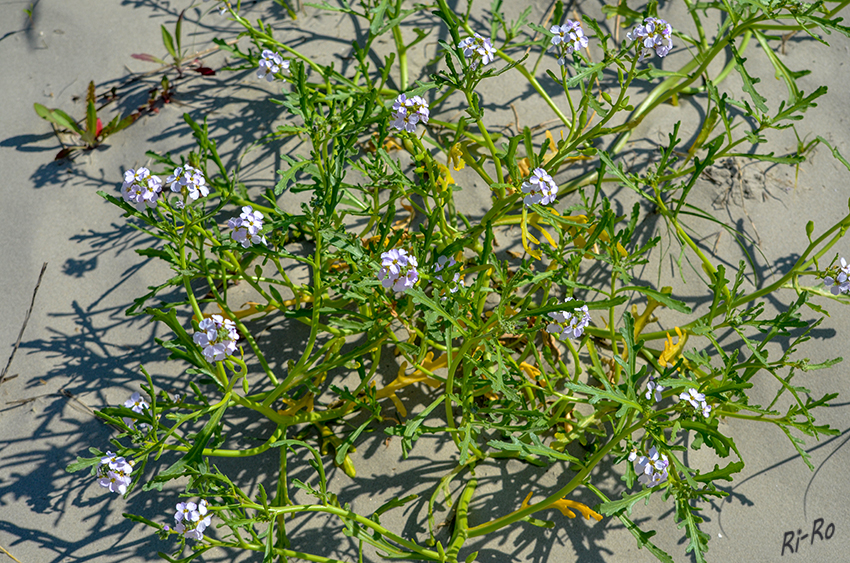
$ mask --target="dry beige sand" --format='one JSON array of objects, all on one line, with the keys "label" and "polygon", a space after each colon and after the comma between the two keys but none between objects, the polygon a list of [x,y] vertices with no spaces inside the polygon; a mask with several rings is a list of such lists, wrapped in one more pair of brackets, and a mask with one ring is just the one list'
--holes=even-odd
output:
[{"label": "dry beige sand", "polygon": [[[33,113],[34,102],[82,116],[86,84],[94,79],[100,92],[114,85],[120,92],[117,108],[126,113],[145,103],[152,80],[128,81],[131,76],[156,67],[131,58],[133,52],[164,56],[159,25],[171,26],[190,0],[39,0],[30,23],[23,13],[31,1],[0,1],[0,170],[2,174],[0,358],[4,364],[14,345],[43,262],[48,264],[28,326],[0,393],[0,546],[22,563],[152,561],[174,545],[121,517],[125,511],[168,522],[178,489],[133,494],[126,500],[107,493],[84,473],[67,474],[63,468],[91,445],[105,449],[113,431],[93,417],[90,410],[122,402],[138,386],[142,362],[164,388],[181,388],[180,370],[153,341],[163,329],[122,313],[135,298],[170,275],[164,266],[132,252],[153,242],[129,227],[118,211],[95,194],[100,189],[117,195],[123,169],[146,164],[145,150],[185,154],[194,145],[181,113],[208,118],[212,136],[221,140],[227,166],[241,165],[241,179],[254,189],[274,184],[282,153],[297,148],[283,143],[256,144],[272,125],[287,120],[281,108],[268,102],[276,87],[256,80],[251,71],[192,77],[179,85],[174,101],[108,140],[107,146],[69,161],[52,162],[59,146],[48,124]],[[850,382],[843,364],[799,379],[817,396],[832,390],[842,394],[818,419],[842,431],[837,437],[807,444],[816,470],[809,471],[778,428],[727,424],[747,462],[746,471],[724,489],[731,496],[704,507],[711,561],[846,561],[850,559],[850,483],[847,476]],[[701,181],[694,202],[760,239],[759,271],[764,278],[785,267],[805,245],[805,221],[814,219],[817,233],[846,214],[850,174],[822,146],[802,168],[796,189],[790,172],[757,164],[746,169],[747,184],[736,186]],[[383,519],[396,531],[424,540],[425,501],[434,481],[451,467],[446,443],[421,439],[409,460],[402,462],[398,440],[384,445],[384,435],[367,435],[355,456],[359,478],[352,480],[328,463],[332,489],[364,514],[394,496],[418,492],[424,496],[410,508]],[[552,531],[519,523],[468,547],[479,550],[479,562],[654,561],[615,519],[592,523],[546,514],[558,523]],[[850,157],[847,109],[850,105],[849,38],[833,35],[829,49],[800,34],[789,41],[783,59],[791,69],[812,69],[799,83],[807,93],[823,83],[831,90],[801,125],[800,135],[822,135]],[[546,471],[514,463],[481,468],[482,484],[472,508],[471,525],[516,507],[529,491],[548,492],[565,478],[561,467]],[[302,51],[345,67],[354,31],[344,18],[305,8],[292,35]],[[292,546],[354,562],[357,548],[334,519],[317,517],[291,521]],[[526,98],[523,83],[512,78],[486,86],[482,92],[494,123],[512,123],[514,103],[522,125],[534,125],[550,116]],[[698,106],[687,100],[654,114],[636,131],[630,152],[638,163],[680,119],[686,141],[700,115]],[[657,543],[678,561],[690,561],[681,532],[675,528],[671,502],[655,496],[648,505],[637,504],[632,517],[645,528],[658,530]],[[832,306],[832,315],[814,333],[807,354],[815,361],[843,355],[849,311]],[[229,37],[227,20],[188,9],[184,42],[193,50],[207,49],[213,36]],[[274,457],[241,464],[223,460],[221,467],[247,486],[273,481]],[[668,259],[645,279],[675,284],[677,295],[699,307],[703,288],[690,272],[684,285]],[[750,71],[762,77],[761,90],[774,106],[786,92],[756,47],[749,47]],[[530,21],[543,23],[550,1],[505,1],[510,15],[531,4]],[[461,207],[474,216],[489,203],[471,185],[458,196]],[[260,556],[213,550],[204,555],[207,561],[258,561]],[[662,3],[668,21],[688,29],[679,0]],[[727,235],[716,242],[719,255],[736,265],[741,255]],[[768,149],[781,154],[794,150],[793,134],[773,136]],[[619,495],[617,468],[601,467],[598,479]],[[714,247],[718,230],[702,224],[698,231],[705,247]],[[245,7],[251,15],[282,12],[269,1]],[[412,57],[412,70],[434,52],[427,41]],[[598,0],[577,3],[584,14],[599,14]],[[630,197],[611,186],[609,195],[628,209]],[[725,88],[741,97],[740,84],[733,74]],[[206,60],[216,70],[225,62],[220,52]],[[766,380],[756,400],[769,396],[774,385]],[[774,304],[790,303],[792,292],[776,294]],[[583,491],[576,498],[594,505],[596,500]],[[850,238],[836,249],[850,256]],[[727,203],[718,201],[730,187],[735,188]],[[818,528],[830,538],[811,536]]]}]

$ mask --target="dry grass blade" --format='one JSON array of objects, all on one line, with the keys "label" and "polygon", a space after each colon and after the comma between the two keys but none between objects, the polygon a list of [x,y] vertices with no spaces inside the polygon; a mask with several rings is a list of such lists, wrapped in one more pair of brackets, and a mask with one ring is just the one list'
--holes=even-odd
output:
[{"label": "dry grass blade", "polygon": [[16,562],[19,563],[21,563],[20,560],[19,560],[11,554],[11,553],[1,546],[0,545],[0,550]]},{"label": "dry grass blade", "polygon": [[46,261],[43,265],[34,289],[30,305],[28,309],[17,339],[6,365],[0,375],[0,385],[6,380],[6,375],[21,341],[32,311],[37,293],[39,288],[48,263]]}]

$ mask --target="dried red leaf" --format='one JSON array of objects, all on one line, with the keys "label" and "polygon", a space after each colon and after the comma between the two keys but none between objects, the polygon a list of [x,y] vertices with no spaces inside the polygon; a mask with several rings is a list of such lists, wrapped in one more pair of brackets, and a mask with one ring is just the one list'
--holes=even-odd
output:
[{"label": "dried red leaf", "polygon": [[199,67],[197,68],[191,69],[205,76],[210,76],[215,75],[215,71],[211,68],[207,67]]},{"label": "dried red leaf", "polygon": [[61,160],[68,157],[71,153],[73,149],[65,148],[58,152],[54,159],[55,161],[57,160]]}]

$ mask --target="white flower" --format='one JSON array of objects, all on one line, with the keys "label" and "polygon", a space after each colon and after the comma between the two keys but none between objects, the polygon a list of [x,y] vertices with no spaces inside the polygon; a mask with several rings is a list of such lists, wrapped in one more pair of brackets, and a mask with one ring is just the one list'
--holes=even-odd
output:
[{"label": "white flower", "polygon": [[[123,403],[123,406],[129,408],[134,412],[141,414],[147,409],[149,408],[149,404],[144,400],[139,392],[134,392],[128,400]],[[127,417],[123,417],[123,421],[129,428],[133,429],[137,428],[133,419]],[[144,431],[148,430],[150,427],[147,423],[142,423],[138,426],[140,430]]]},{"label": "white flower", "polygon": [[838,295],[841,293],[850,293],[850,266],[843,256],[840,260],[840,265],[835,272],[834,278],[831,274],[827,276],[823,279],[825,287],[831,287],[831,293],[834,295]]},{"label": "white flower", "polygon": [[392,288],[394,291],[401,292],[413,287],[419,279],[419,275],[417,270],[418,262],[414,256],[410,256],[404,249],[393,249],[392,250],[382,253],[381,258],[382,262],[382,266],[377,275],[384,288],[388,289]]},{"label": "white flower", "polygon": [[132,481],[130,475],[132,472],[133,466],[132,462],[128,462],[122,457],[107,451],[104,457],[103,456],[96,472],[99,485],[119,494],[125,494]]},{"label": "white flower", "polygon": [[[548,315],[554,322],[550,322],[546,328],[547,332],[555,335],[560,339],[568,338],[579,339],[583,334],[584,329],[590,323],[591,319],[587,304],[575,309],[571,312],[565,311],[557,311],[549,312]],[[565,304],[574,299],[569,296],[563,303]]]},{"label": "white flower", "polygon": [[666,455],[658,453],[654,445],[649,451],[647,456],[641,456],[637,461],[635,467],[635,471],[640,474],[639,482],[649,487],[653,487],[667,479],[668,475],[667,469],[670,464]]},{"label": "white flower", "polygon": [[654,377],[651,376],[647,384],[647,390],[645,396],[647,400],[650,400],[654,393],[655,401],[656,402],[662,401],[662,393],[666,388],[662,386],[656,382]]},{"label": "white flower", "polygon": [[147,207],[150,208],[156,207],[159,194],[161,193],[162,187],[162,181],[158,176],[152,175],[147,168],[142,167],[137,170],[130,169],[125,171],[124,178],[121,190],[123,199],[127,202],[135,206],[137,210],[142,211]]},{"label": "white flower", "polygon": [[239,335],[234,322],[219,315],[213,315],[202,320],[199,324],[200,331],[196,331],[193,335],[193,341],[203,347],[203,353],[207,360],[211,362],[221,361],[235,352]]},{"label": "white flower", "polygon": [[705,395],[698,392],[695,388],[691,388],[686,392],[682,392],[679,396],[681,400],[688,401],[694,408],[701,409],[701,404],[705,399]]},{"label": "white flower", "polygon": [[527,181],[523,182],[522,187],[523,192],[527,194],[524,199],[525,206],[529,206],[535,204],[547,205],[555,202],[558,192],[558,188],[549,174],[543,168],[535,168]]},{"label": "white flower", "polygon": [[124,402],[124,406],[131,409],[132,411],[137,413],[141,413],[150,406],[146,402],[141,396],[140,392],[134,392],[128,400]]},{"label": "white flower", "polygon": [[175,522],[174,531],[181,534],[186,538],[199,541],[204,538],[203,533],[206,528],[210,526],[211,522],[211,514],[208,513],[208,505],[206,500],[202,499],[197,505],[192,502],[181,502],[176,505]]},{"label": "white flower", "polygon": [[704,401],[700,403],[700,409],[702,413],[702,414],[705,418],[709,418],[711,413],[712,408],[709,404]]},{"label": "white flower", "polygon": [[185,166],[176,168],[172,175],[166,179],[166,183],[169,183],[171,191],[177,193],[186,193],[191,200],[196,200],[200,197],[206,197],[209,193],[209,188],[201,171],[191,166],[187,165]]},{"label": "white flower", "polygon": [[286,60],[279,54],[266,48],[262,53],[259,62],[257,73],[257,78],[264,78],[269,82],[273,81],[276,73],[281,72],[289,73],[290,61]]},{"label": "white flower", "polygon": [[244,248],[248,248],[253,244],[267,244],[265,237],[259,234],[263,226],[263,219],[264,215],[258,211],[254,211],[251,206],[244,206],[239,217],[232,218],[228,221],[228,225],[232,228],[231,238],[237,242],[241,243]]},{"label": "white flower", "polygon": [[638,42],[640,51],[639,62],[649,58],[656,54],[660,57],[664,57],[669,53],[673,46],[671,35],[672,33],[672,28],[665,20],[653,17],[646,17],[643,24],[637,25],[632,31],[627,34],[627,40]]},{"label": "white flower", "polygon": [[489,38],[484,38],[476,32],[473,37],[469,37],[464,39],[458,44],[458,48],[462,49],[465,57],[469,62],[470,69],[475,70],[479,64],[485,65],[493,61],[496,53]]},{"label": "white flower", "polygon": [[577,21],[567,20],[564,25],[560,26],[554,25],[550,28],[550,32],[554,34],[551,40],[552,48],[557,49],[560,55],[558,59],[558,65],[565,66],[567,62],[567,56],[588,46],[588,39],[584,34],[581,23]]},{"label": "white flower", "polygon": [[200,516],[197,510],[197,505],[191,501],[186,503],[182,502],[176,505],[175,520],[179,522],[189,521],[194,522],[199,521]]},{"label": "white flower", "polygon": [[415,96],[408,98],[403,93],[398,96],[392,107],[393,113],[393,121],[389,124],[396,129],[414,133],[418,123],[427,123],[429,118],[430,113],[427,102],[420,96]]}]

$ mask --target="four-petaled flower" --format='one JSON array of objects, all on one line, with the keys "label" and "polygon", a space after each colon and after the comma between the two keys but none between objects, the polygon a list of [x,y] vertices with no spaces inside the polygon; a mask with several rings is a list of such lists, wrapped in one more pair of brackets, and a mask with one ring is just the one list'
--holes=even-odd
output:
[{"label": "four-petaled flower", "polygon": [[647,390],[645,396],[648,401],[654,396],[654,401],[658,402],[662,400],[662,393],[666,388],[657,383],[654,377],[651,375],[647,383]]},{"label": "four-petaled flower", "polygon": [[527,194],[524,199],[525,206],[529,206],[535,204],[548,205],[555,202],[558,194],[558,188],[550,175],[543,168],[535,168],[527,181],[523,182],[522,187],[523,193]]},{"label": "four-petaled flower", "polygon": [[181,502],[176,505],[176,509],[175,520],[178,522],[188,521],[195,522],[199,520],[199,515],[196,504],[192,502]]},{"label": "four-petaled flower", "polygon": [[[149,408],[149,404],[144,400],[139,392],[134,392],[129,399],[124,402],[123,406],[130,409],[135,413],[142,414],[145,410]],[[133,429],[137,428],[133,419],[127,417],[123,417],[123,421],[129,428]],[[147,423],[142,423],[138,426],[140,430],[144,431],[148,430],[150,427]]]},{"label": "four-petaled flower", "polygon": [[687,392],[683,392],[679,396],[680,399],[688,402],[706,418],[709,418],[712,409],[711,405],[706,402],[704,394],[697,391],[697,389],[691,388]]},{"label": "four-petaled flower", "polygon": [[687,392],[683,392],[679,396],[681,400],[687,401],[695,408],[700,408],[700,404],[705,401],[705,395],[699,392],[694,388],[690,388]]},{"label": "four-petaled flower", "polygon": [[665,20],[649,16],[644,19],[643,24],[638,24],[632,31],[627,34],[627,40],[639,42],[640,55],[638,61],[640,62],[649,58],[656,54],[660,57],[664,57],[669,53],[673,46],[671,35],[672,33],[672,28]]},{"label": "four-petaled flower", "polygon": [[393,249],[381,254],[381,268],[376,276],[381,280],[383,287],[388,289],[392,288],[395,291],[402,292],[414,286],[419,279],[419,275],[417,270],[418,262],[414,256],[410,256],[404,249]]},{"label": "four-petaled flower", "polygon": [[462,49],[465,57],[469,62],[470,69],[475,70],[479,64],[485,65],[493,61],[496,53],[489,38],[485,38],[478,33],[474,33],[475,36],[466,38],[460,41],[458,48]]},{"label": "four-petaled flower", "polygon": [[589,39],[585,36],[580,22],[568,20],[561,26],[554,25],[550,28],[550,32],[554,35],[551,40],[552,48],[557,49],[560,55],[557,61],[559,65],[564,66],[567,64],[567,56],[574,52],[587,47]]},{"label": "four-petaled flower", "polygon": [[430,115],[427,102],[420,96],[413,96],[409,99],[403,92],[397,98],[392,107],[393,113],[393,121],[389,124],[396,129],[413,133],[416,129],[416,125],[421,122],[427,123]]},{"label": "four-petaled flower", "polygon": [[158,176],[152,175],[147,168],[142,167],[136,170],[130,169],[125,171],[122,187],[122,196],[125,201],[135,206],[137,210],[142,211],[147,207],[151,208],[156,207],[159,194],[161,193],[162,187],[162,181]]},{"label": "four-petaled flower", "polygon": [[[211,523],[211,517],[206,499],[202,499],[198,504],[191,502],[181,502],[176,505],[176,511],[174,516],[176,523],[173,529],[174,532],[181,534],[186,538],[201,541],[204,537],[203,533]],[[170,533],[172,529],[167,525],[163,525],[163,531]]]},{"label": "four-petaled flower", "polygon": [[283,72],[289,73],[290,61],[284,60],[282,56],[276,52],[267,49],[263,50],[259,61],[257,73],[257,78],[264,78],[269,82],[273,81],[276,73]]},{"label": "four-petaled flower", "polygon": [[659,454],[656,448],[653,446],[646,456],[641,456],[637,461],[635,467],[636,473],[640,474],[639,478],[639,482],[649,487],[657,485],[667,479],[669,463],[667,456],[663,454]]},{"label": "four-petaled flower", "polygon": [[171,191],[177,193],[186,193],[190,199],[196,200],[200,197],[206,197],[209,193],[209,188],[201,171],[189,165],[176,168],[173,173],[165,181],[170,184]]},{"label": "four-petaled flower", "polygon": [[140,392],[134,392],[128,400],[124,402],[124,406],[131,409],[132,411],[137,413],[141,413],[149,407],[148,403],[142,398]]},{"label": "four-petaled flower", "polygon": [[214,315],[203,319],[199,324],[199,330],[193,334],[193,341],[203,347],[203,353],[209,362],[221,361],[234,353],[239,335],[234,322],[229,319],[225,319],[220,315]]},{"label": "four-petaled flower", "polygon": [[123,495],[126,491],[132,480],[130,476],[133,468],[133,464],[111,452],[107,451],[104,457],[101,458],[96,474],[98,478],[98,482],[101,487],[108,488],[111,492],[115,492]]},{"label": "four-petaled flower", "polygon": [[827,275],[823,281],[825,287],[831,287],[830,291],[834,295],[838,295],[841,293],[850,293],[850,266],[843,256],[840,260],[840,265],[834,275]]},{"label": "four-petaled flower", "polygon": [[239,217],[235,217],[228,220],[228,226],[234,229],[231,234],[233,240],[240,243],[244,248],[248,248],[253,244],[267,244],[265,237],[259,234],[263,227],[263,221],[264,215],[258,211],[254,211],[251,206],[244,206]]},{"label": "four-petaled flower", "polygon": [[[548,315],[554,322],[550,322],[546,328],[547,332],[555,335],[560,339],[568,338],[579,339],[583,334],[584,328],[590,323],[591,319],[587,305],[582,306],[571,311],[557,311],[549,312]],[[574,299],[569,296],[563,303],[565,304]]]}]

